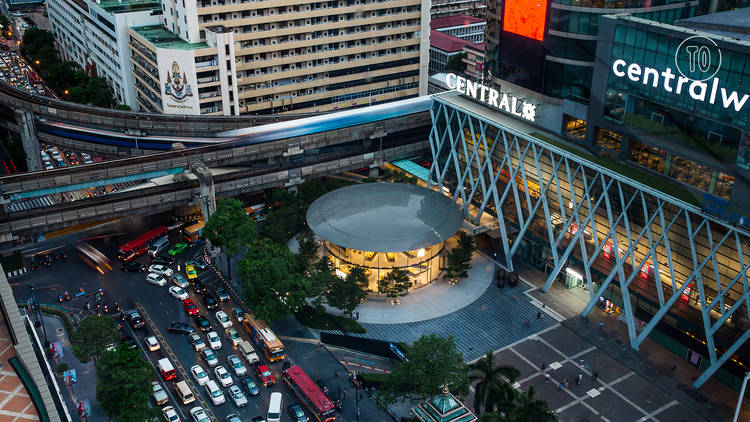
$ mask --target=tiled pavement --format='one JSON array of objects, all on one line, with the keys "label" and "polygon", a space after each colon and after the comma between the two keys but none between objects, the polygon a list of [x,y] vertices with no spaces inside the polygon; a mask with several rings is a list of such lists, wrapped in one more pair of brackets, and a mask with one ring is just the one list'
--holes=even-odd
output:
[{"label": "tiled pavement", "polygon": [[2,319],[2,314],[0,314],[0,421],[14,422],[19,421],[34,421],[39,420],[37,413],[25,388],[18,377],[15,371],[8,361],[16,355],[5,323]]}]

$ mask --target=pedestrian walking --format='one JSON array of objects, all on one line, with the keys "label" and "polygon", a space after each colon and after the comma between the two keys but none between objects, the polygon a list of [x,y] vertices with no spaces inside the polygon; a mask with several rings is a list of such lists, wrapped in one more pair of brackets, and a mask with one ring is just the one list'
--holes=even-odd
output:
[{"label": "pedestrian walking", "polygon": [[550,375],[549,373],[545,373],[545,383],[548,383],[550,380]]},{"label": "pedestrian walking", "polygon": [[565,388],[568,388],[569,384],[569,381],[566,379],[568,378],[564,379],[564,382]]},{"label": "pedestrian walking", "polygon": [[595,382],[597,380],[598,376],[598,370],[595,370],[592,375],[592,380]]},{"label": "pedestrian walking", "polygon": [[558,383],[557,387],[557,391],[561,391],[562,387],[562,383]]},{"label": "pedestrian walking", "polygon": [[576,384],[579,385],[581,383],[582,379],[582,373],[578,372],[580,373],[578,374],[576,380]]},{"label": "pedestrian walking", "polygon": [[541,370],[544,371],[545,371],[547,366],[546,363],[542,363]]},{"label": "pedestrian walking", "polygon": [[537,319],[541,319],[541,314],[542,316],[541,312],[538,312],[537,315]]},{"label": "pedestrian walking", "polygon": [[602,321],[600,321],[599,326],[600,329],[602,329],[604,324],[604,322]]},{"label": "pedestrian walking", "polygon": [[671,371],[672,375],[674,373],[676,369],[676,365],[674,364],[673,363],[671,367]]}]

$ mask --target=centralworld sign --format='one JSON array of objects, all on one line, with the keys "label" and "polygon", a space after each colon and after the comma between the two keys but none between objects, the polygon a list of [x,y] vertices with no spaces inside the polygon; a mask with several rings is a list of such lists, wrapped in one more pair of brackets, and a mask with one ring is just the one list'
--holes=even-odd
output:
[{"label": "centralworld sign", "polygon": [[537,105],[530,103],[523,99],[509,93],[502,93],[492,88],[456,75],[452,73],[445,75],[445,84],[452,90],[456,91],[497,109],[532,122],[534,122],[537,116]]}]

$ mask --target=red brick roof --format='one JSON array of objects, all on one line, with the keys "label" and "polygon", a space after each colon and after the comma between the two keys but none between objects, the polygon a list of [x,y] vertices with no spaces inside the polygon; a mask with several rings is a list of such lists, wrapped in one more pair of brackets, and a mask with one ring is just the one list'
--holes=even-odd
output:
[{"label": "red brick roof", "polygon": [[433,29],[430,36],[430,46],[449,53],[454,52],[461,51],[465,45],[472,43],[454,36],[447,34],[441,32]]},{"label": "red brick roof", "polygon": [[458,26],[462,26],[472,24],[484,22],[484,20],[480,18],[477,18],[466,15],[458,15],[456,16],[451,16],[439,18],[432,19],[430,25],[431,29],[435,29]]}]

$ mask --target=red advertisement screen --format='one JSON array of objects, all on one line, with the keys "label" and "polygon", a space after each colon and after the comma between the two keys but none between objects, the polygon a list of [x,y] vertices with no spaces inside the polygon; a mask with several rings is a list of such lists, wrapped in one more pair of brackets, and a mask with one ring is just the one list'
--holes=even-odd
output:
[{"label": "red advertisement screen", "polygon": [[547,0],[505,0],[505,4],[503,26],[503,31],[514,33],[526,37],[538,40],[543,41],[545,25],[546,15]]}]

